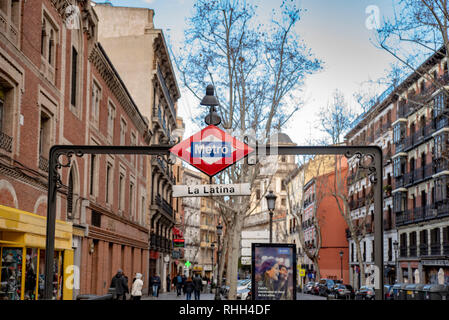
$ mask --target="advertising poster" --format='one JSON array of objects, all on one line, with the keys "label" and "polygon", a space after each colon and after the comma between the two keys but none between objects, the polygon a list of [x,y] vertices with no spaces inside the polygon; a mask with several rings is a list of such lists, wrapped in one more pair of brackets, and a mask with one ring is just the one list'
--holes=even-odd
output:
[{"label": "advertising poster", "polygon": [[254,300],[296,300],[296,244],[280,244],[252,243],[252,295]]}]

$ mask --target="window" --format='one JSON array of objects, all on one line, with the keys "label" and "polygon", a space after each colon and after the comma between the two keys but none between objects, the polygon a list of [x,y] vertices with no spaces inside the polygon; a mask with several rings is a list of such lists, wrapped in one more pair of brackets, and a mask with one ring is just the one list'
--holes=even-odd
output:
[{"label": "window", "polygon": [[95,195],[96,191],[95,181],[96,171],[96,155],[94,154],[91,155],[90,170],[90,195]]},{"label": "window", "polygon": [[135,221],[134,198],[134,188],[135,190],[134,183],[132,182],[130,182],[129,193],[129,211],[130,219],[131,221]]},{"label": "window", "polygon": [[445,107],[445,103],[444,94],[438,94],[434,99],[434,116],[435,118],[442,114]]},{"label": "window", "polygon": [[256,199],[259,200],[260,198],[260,189],[256,189]]},{"label": "window", "polygon": [[281,206],[284,206],[285,208],[286,204],[286,198],[282,198],[281,201]]},{"label": "window", "polygon": [[40,126],[39,141],[39,156],[45,158],[47,158],[49,151],[51,143],[51,118],[47,113],[43,112],[41,112]]},{"label": "window", "polygon": [[111,196],[110,198],[111,191],[112,173],[113,171],[112,166],[113,165],[108,162],[107,164],[106,173],[106,203],[110,203],[111,201]]},{"label": "window", "polygon": [[100,106],[101,94],[101,90],[98,84],[94,81],[93,82],[92,87],[92,91],[91,110],[91,116],[94,123],[98,125],[99,112]]},{"label": "window", "polygon": [[3,132],[3,127],[4,109],[4,96],[1,86],[0,89],[0,133]]},{"label": "window", "polygon": [[405,126],[403,123],[399,123],[395,125],[393,129],[393,138],[395,144],[399,143],[404,139],[405,135]]},{"label": "window", "polygon": [[141,199],[141,209],[140,218],[140,222],[143,226],[144,222],[145,216],[145,197],[142,196]]},{"label": "window", "polygon": [[72,46],[72,57],[71,78],[71,102],[72,106],[76,106],[77,102],[77,88],[78,82],[77,80],[78,76],[77,72],[78,68],[78,53],[74,46],[73,48]]},{"label": "window", "polygon": [[108,137],[111,138],[112,138],[114,134],[114,129],[115,111],[115,107],[110,103],[109,102],[108,113],[108,129],[107,127]]},{"label": "window", "polygon": [[125,179],[123,174],[121,173],[120,172],[119,181],[119,210],[123,210],[124,204],[124,181]]},{"label": "window", "polygon": [[91,225],[97,227],[101,227],[101,213],[94,211],[92,211],[91,214]]},{"label": "window", "polygon": [[73,167],[70,171],[69,176],[68,186],[67,201],[67,214],[68,218],[70,218],[72,217],[73,209]]},{"label": "window", "polygon": [[127,126],[126,122],[122,117],[120,124],[120,144],[121,146],[125,145],[126,132],[127,128],[126,128]]},{"label": "window", "polygon": [[398,157],[394,159],[394,164],[393,171],[394,177],[398,177],[403,175],[404,173],[405,175],[406,159],[405,157]]}]

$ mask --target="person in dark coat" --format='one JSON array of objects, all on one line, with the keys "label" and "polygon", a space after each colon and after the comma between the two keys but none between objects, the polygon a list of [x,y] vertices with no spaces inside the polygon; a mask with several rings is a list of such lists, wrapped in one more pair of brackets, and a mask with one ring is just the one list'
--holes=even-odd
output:
[{"label": "person in dark coat", "polygon": [[167,292],[170,292],[171,290],[171,286],[170,288],[171,282],[169,274],[168,276],[167,274],[166,278]]},{"label": "person in dark coat", "polygon": [[182,278],[182,283],[183,293],[186,294],[185,285],[187,279],[185,275],[183,275]]},{"label": "person in dark coat", "polygon": [[203,284],[202,285],[202,280],[199,274],[198,274],[194,277],[193,281],[194,289],[194,296],[195,300],[200,300],[200,294],[202,290]]},{"label": "person in dark coat", "polygon": [[194,289],[194,285],[191,277],[188,277],[184,285],[185,290],[186,294],[186,300],[191,300],[191,294]]},{"label": "person in dark coat", "polygon": [[159,291],[161,284],[161,280],[158,274],[156,274],[151,278],[151,282],[153,291],[153,296],[158,297],[159,293]]},{"label": "person in dark coat", "polygon": [[115,288],[115,299],[119,300],[124,298],[124,296],[126,300],[126,292],[129,292],[127,280],[126,279],[123,275],[123,271],[120,269],[118,269],[117,274],[112,278],[110,288]]},{"label": "person in dark coat", "polygon": [[179,272],[178,275],[173,278],[173,284],[176,286],[177,296],[179,296],[181,295],[182,283],[182,278]]},{"label": "person in dark coat", "polygon": [[127,294],[129,294],[129,281],[128,277],[124,274],[123,273],[124,280],[125,278],[126,285],[125,292],[123,296],[123,300],[127,300]]}]

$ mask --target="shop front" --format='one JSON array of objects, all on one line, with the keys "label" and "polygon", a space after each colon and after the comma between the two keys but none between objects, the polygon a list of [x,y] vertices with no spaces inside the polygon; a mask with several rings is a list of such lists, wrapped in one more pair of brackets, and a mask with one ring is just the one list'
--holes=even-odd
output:
[{"label": "shop front", "polygon": [[423,267],[423,271],[425,282],[426,283],[434,284],[438,284],[440,281],[449,286],[449,259],[422,259],[421,263]]},{"label": "shop front", "polygon": [[[46,218],[35,214],[0,205],[0,292],[0,300],[38,300],[43,298],[45,269]],[[73,261],[72,238],[72,224],[56,220],[54,261],[53,300],[72,300],[73,283],[67,281],[73,272]]]}]

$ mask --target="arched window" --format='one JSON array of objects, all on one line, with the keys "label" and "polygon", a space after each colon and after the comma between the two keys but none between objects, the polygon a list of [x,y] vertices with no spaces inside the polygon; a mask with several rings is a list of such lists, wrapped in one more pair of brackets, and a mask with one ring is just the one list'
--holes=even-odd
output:
[{"label": "arched window", "polygon": [[71,170],[70,169],[68,184],[67,203],[67,216],[68,218],[72,218],[73,216],[73,199],[74,185],[73,170],[73,166]]}]

